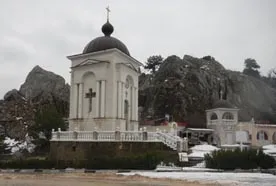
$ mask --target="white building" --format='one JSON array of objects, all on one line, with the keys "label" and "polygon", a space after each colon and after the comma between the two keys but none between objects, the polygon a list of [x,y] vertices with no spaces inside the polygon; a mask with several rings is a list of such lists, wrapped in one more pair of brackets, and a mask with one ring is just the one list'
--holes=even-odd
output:
[{"label": "white building", "polygon": [[81,54],[72,55],[67,58],[71,60],[71,79],[70,102],[69,130],[88,131],[96,130],[103,131],[114,131],[115,129],[123,131],[132,130],[138,130],[138,84],[139,68],[142,64],[131,56],[126,46],[119,40],[111,36],[114,27],[107,21],[102,27],[102,31],[105,36],[98,37],[88,43]]},{"label": "white building", "polygon": [[214,108],[212,109],[206,110],[206,114],[207,128],[214,129],[214,139],[215,143],[220,146],[223,145],[231,145],[236,144],[236,130],[238,123],[238,111],[239,109],[233,107],[230,103],[225,100],[219,100],[214,104]]}]

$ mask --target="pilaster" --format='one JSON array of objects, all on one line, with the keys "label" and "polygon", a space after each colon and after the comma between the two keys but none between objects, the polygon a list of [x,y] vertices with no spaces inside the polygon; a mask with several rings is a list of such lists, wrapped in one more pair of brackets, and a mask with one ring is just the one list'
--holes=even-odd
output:
[{"label": "pilaster", "polygon": [[138,88],[135,87],[135,119],[133,120],[138,121]]},{"label": "pilaster", "polygon": [[100,117],[100,83],[98,80],[96,83],[96,117]]},{"label": "pilaster", "polygon": [[122,118],[126,117],[124,115],[124,111],[125,103],[124,102],[125,98],[124,91],[125,87],[124,89],[124,84],[122,81],[121,85],[122,84],[121,94],[122,98],[121,102],[122,104],[121,117]]},{"label": "pilaster", "polygon": [[102,80],[101,83],[101,108],[100,117],[105,117],[105,102],[106,98],[105,91],[106,86],[105,85],[105,80]]},{"label": "pilaster", "polygon": [[135,111],[136,110],[135,107],[136,106],[135,99],[135,89],[132,85],[131,90],[131,95],[132,93],[131,98],[131,120],[135,120],[135,114],[136,116]]},{"label": "pilaster", "polygon": [[117,118],[121,118],[122,114],[121,115],[122,109],[122,103],[121,99],[122,101],[122,96],[121,92],[122,88],[122,85],[120,81],[118,81],[117,84],[117,105],[118,103],[117,108]]},{"label": "pilaster", "polygon": [[82,114],[83,108],[83,96],[84,98],[83,93],[83,83],[80,83],[79,86],[79,95],[78,93],[79,97],[78,104],[79,102],[78,108],[79,106],[78,111],[78,117],[81,118],[83,117],[83,112]]}]

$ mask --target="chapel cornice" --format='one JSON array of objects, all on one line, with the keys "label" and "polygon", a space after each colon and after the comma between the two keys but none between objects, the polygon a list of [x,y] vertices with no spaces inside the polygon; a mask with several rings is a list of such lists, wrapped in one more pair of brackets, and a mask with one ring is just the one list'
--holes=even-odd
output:
[{"label": "chapel cornice", "polygon": [[143,66],[143,64],[134,58],[130,56],[127,55],[119,50],[115,48],[111,48],[113,49],[109,49],[101,51],[91,53],[83,54],[79,54],[68,56],[66,57],[70,60],[75,60],[83,58],[98,56],[106,54],[114,53],[121,56],[126,59],[133,62],[139,66]]},{"label": "chapel cornice", "polygon": [[87,59],[83,61],[76,65],[71,67],[71,69],[74,68],[82,66],[92,65],[101,63],[105,63],[110,64],[110,62],[108,61],[93,59]]},{"label": "chapel cornice", "polygon": [[122,65],[123,66],[133,70],[138,74],[140,74],[139,69],[138,71],[138,67],[137,69],[132,63],[128,63],[120,62],[122,63],[117,63],[116,66],[117,69],[120,69]]}]

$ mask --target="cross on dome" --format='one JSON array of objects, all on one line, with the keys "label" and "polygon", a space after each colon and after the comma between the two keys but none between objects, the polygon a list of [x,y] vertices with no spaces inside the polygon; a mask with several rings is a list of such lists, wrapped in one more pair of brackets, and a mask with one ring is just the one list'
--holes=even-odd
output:
[{"label": "cross on dome", "polygon": [[107,21],[109,21],[109,13],[111,12],[109,8],[109,6],[106,7],[107,13]]},{"label": "cross on dome", "polygon": [[104,50],[116,48],[127,55],[130,56],[130,54],[125,44],[116,38],[111,36],[114,30],[114,28],[110,22],[109,21],[110,10],[109,5],[107,8],[106,6],[107,16],[107,22],[103,25],[101,29],[104,36],[98,37],[89,42],[85,47],[83,51],[83,54],[85,54],[100,51],[104,51]]}]

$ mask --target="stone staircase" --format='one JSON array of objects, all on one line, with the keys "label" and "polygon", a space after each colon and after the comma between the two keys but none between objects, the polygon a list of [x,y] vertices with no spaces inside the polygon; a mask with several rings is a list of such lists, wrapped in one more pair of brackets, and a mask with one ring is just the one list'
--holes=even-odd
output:
[{"label": "stone staircase", "polygon": [[164,144],[172,149],[177,151],[179,152],[188,151],[188,143],[186,139],[183,139],[178,136],[174,135],[170,133],[167,133],[157,132],[157,139],[159,140]]}]

